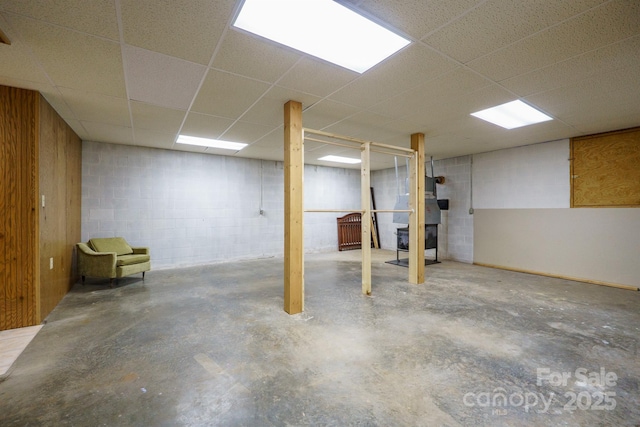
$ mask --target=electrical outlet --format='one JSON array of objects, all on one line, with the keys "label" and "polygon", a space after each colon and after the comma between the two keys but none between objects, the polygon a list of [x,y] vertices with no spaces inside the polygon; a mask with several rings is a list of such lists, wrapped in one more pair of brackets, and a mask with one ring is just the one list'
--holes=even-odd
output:
[{"label": "electrical outlet", "polygon": [[50,259],[49,265],[50,269],[53,269],[54,267],[54,260],[52,256]]},{"label": "electrical outlet", "polygon": [[45,195],[42,195],[42,206],[44,209],[45,205]]}]

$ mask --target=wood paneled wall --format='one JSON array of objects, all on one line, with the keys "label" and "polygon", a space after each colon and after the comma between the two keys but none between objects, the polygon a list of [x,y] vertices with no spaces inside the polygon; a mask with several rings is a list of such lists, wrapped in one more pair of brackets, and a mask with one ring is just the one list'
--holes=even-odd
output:
[{"label": "wood paneled wall", "polygon": [[[75,244],[81,240],[81,140],[42,97],[40,103],[39,185],[39,195],[45,197],[45,206],[39,203],[40,271],[40,317],[45,318],[55,307],[77,280],[75,265]],[[53,259],[53,269],[50,268],[50,259]]]},{"label": "wood paneled wall", "polygon": [[38,178],[37,173],[38,158],[37,141],[39,120],[37,107],[40,95],[36,92],[0,86],[0,247],[0,330],[36,325],[39,321],[37,288],[38,278],[37,261],[38,257],[38,212],[36,207]]},{"label": "wood paneled wall", "polygon": [[[38,92],[22,89],[0,86],[0,330],[36,325],[50,313],[77,279],[74,266],[74,244],[80,240],[81,184],[81,140],[57,114]],[[41,206],[43,194],[45,198],[45,207]],[[48,267],[53,257],[53,270]]]}]

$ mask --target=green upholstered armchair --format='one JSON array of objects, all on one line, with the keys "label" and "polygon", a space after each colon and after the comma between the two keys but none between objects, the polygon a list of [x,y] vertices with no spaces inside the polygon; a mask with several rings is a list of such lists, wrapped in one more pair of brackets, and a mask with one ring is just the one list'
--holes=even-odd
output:
[{"label": "green upholstered armchair", "polygon": [[82,278],[83,285],[86,277],[110,278],[110,286],[113,286],[113,281],[115,278],[117,284],[118,279],[122,277],[141,272],[143,280],[146,271],[151,269],[149,248],[145,247],[131,247],[123,237],[115,237],[111,238],[95,238],[91,239],[86,243],[78,243],[77,259],[78,271]]}]

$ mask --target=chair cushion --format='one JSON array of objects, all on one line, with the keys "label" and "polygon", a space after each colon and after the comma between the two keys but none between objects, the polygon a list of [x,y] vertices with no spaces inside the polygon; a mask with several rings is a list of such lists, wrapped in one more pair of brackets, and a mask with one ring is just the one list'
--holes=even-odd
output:
[{"label": "chair cushion", "polygon": [[133,250],[123,237],[114,237],[112,238],[94,238],[89,240],[89,243],[93,250],[97,252],[116,252],[117,256],[132,254]]},{"label": "chair cushion", "polygon": [[150,255],[142,254],[132,254],[130,255],[126,255],[118,256],[116,262],[116,266],[123,266],[137,264],[145,262],[150,261]]}]

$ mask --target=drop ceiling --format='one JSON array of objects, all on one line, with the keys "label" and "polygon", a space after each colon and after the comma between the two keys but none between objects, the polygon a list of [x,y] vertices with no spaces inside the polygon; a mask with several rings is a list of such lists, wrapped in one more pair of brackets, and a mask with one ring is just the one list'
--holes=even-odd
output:
[{"label": "drop ceiling", "polygon": [[[234,29],[231,24],[242,2],[230,0],[0,0],[0,29],[12,43],[0,45],[0,84],[38,90],[83,140],[275,160],[283,159],[283,104],[290,99],[303,102],[303,126],[408,148],[411,133],[422,132],[426,137],[426,155],[439,159],[631,127],[640,125],[640,2],[635,0],[351,0],[343,3],[411,39],[411,45],[361,75]],[[526,101],[553,117],[552,121],[508,131],[473,117],[469,113],[517,99]],[[179,133],[249,143],[248,148],[235,152],[175,145]],[[327,164],[316,159],[329,154],[353,157],[359,154],[340,147],[311,143],[305,149],[305,161],[310,164]],[[372,155],[373,169],[393,167],[393,157]]]}]

